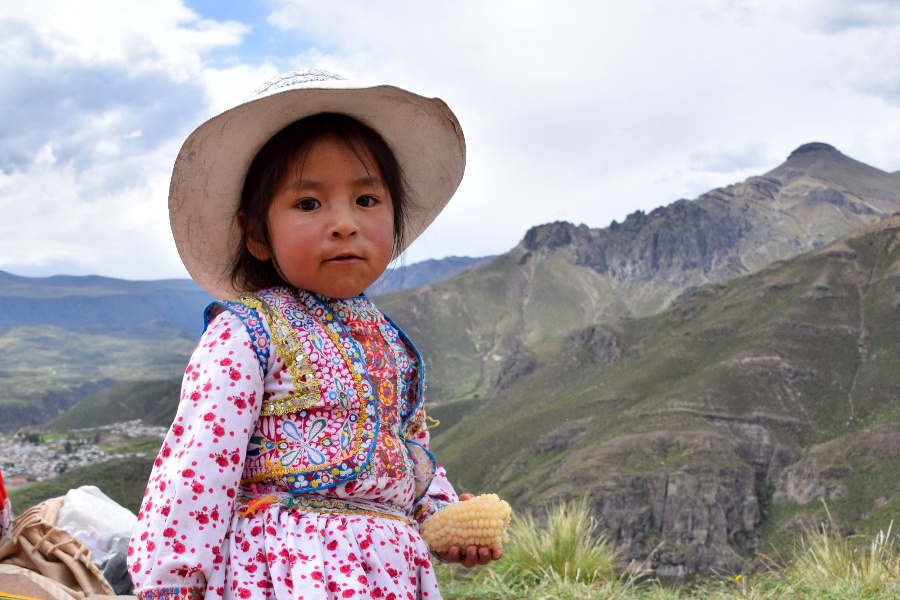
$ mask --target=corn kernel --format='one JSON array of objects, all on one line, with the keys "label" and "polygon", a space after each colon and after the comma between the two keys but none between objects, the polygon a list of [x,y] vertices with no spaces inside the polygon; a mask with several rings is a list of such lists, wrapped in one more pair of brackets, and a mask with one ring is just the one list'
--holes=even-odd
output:
[{"label": "corn kernel", "polygon": [[431,550],[437,552],[446,552],[452,546],[458,546],[462,550],[471,545],[488,547],[491,551],[502,550],[502,544],[508,542],[507,529],[511,516],[511,508],[507,502],[502,500],[495,494],[485,494],[468,500],[449,505],[426,519],[421,526],[421,534]]}]

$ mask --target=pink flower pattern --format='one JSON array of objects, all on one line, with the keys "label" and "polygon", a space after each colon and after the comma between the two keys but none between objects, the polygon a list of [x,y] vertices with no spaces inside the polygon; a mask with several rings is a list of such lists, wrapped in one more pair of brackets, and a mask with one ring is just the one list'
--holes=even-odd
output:
[{"label": "pink flower pattern", "polygon": [[[354,479],[332,488],[304,494],[303,498],[362,507],[367,512],[309,510],[293,503],[294,497],[272,486],[240,486],[250,436],[257,430],[262,397],[284,396],[293,381],[278,353],[270,351],[269,366],[262,372],[248,332],[237,317],[227,311],[217,317],[205,331],[185,372],[179,410],[158,455],[129,548],[129,568],[140,598],[165,600],[177,598],[278,599],[306,598],[315,599],[376,598],[402,600],[441,599],[427,546],[420,537],[415,523],[403,518],[415,515],[419,521],[442,505],[458,499],[440,466],[426,496],[414,507],[415,485],[411,459],[397,428],[397,395],[391,376],[399,371],[392,362],[396,352],[378,331],[391,326],[367,298],[331,300],[328,307],[341,318],[361,348],[378,394],[381,427],[367,478]],[[248,502],[263,496],[280,498],[245,514],[238,511]],[[428,431],[419,426],[413,440],[427,448]],[[414,364],[414,380],[401,384],[418,391],[420,365]],[[414,361],[412,351],[402,347],[401,360]],[[424,411],[419,410],[414,419],[424,422]]]}]

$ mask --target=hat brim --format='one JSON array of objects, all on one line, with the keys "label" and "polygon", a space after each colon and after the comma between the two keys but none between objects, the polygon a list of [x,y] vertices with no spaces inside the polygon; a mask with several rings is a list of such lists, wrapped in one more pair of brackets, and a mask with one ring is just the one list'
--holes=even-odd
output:
[{"label": "hat brim", "polygon": [[339,113],[353,117],[378,132],[393,151],[404,173],[414,207],[406,223],[404,249],[432,223],[458,188],[465,168],[465,141],[457,119],[444,102],[436,98],[426,98],[392,86],[347,87],[344,81],[324,87],[291,89],[255,99],[224,112],[199,126],[185,141],[174,166],[169,195],[170,222],[179,255],[193,279],[217,299],[235,298],[245,291],[234,288],[231,281],[231,265],[242,237],[235,217],[249,165],[265,143],[286,126],[302,118],[324,112]]}]

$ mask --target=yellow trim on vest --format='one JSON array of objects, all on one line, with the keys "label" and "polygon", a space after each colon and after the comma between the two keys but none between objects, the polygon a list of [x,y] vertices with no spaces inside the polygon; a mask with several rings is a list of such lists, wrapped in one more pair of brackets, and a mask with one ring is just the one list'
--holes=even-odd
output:
[{"label": "yellow trim on vest", "polygon": [[257,296],[244,293],[239,299],[242,304],[254,309],[265,317],[270,327],[272,340],[277,353],[285,362],[287,369],[293,378],[293,384],[297,394],[262,400],[260,416],[283,415],[312,407],[321,400],[320,385],[305,353],[291,326],[280,313]]}]

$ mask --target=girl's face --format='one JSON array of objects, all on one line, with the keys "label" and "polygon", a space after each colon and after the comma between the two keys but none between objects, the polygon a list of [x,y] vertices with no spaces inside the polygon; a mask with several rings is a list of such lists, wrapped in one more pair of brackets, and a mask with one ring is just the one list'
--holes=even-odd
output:
[{"label": "girl's face", "polygon": [[327,136],[314,143],[305,157],[301,157],[289,167],[270,203],[267,217],[271,247],[248,239],[248,250],[259,260],[272,260],[283,279],[295,287],[331,297],[350,297],[360,294],[383,273],[391,259],[393,240],[393,208],[390,195],[382,180],[375,162],[367,153],[363,155],[369,169],[339,138]]}]

